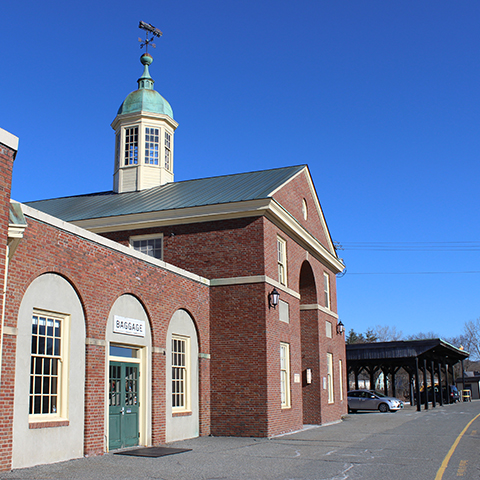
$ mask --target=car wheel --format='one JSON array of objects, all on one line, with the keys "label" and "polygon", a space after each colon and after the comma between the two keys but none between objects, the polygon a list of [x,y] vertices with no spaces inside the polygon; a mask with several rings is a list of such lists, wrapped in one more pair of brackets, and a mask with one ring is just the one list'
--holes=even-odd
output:
[{"label": "car wheel", "polygon": [[381,403],[378,408],[380,412],[385,413],[389,411],[389,408],[387,404],[383,403]]}]

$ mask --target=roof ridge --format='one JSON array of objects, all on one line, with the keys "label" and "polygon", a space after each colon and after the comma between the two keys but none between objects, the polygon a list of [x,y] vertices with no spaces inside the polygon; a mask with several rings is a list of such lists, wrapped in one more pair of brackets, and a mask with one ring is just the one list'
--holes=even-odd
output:
[{"label": "roof ridge", "polygon": [[284,170],[302,168],[307,167],[307,164],[300,164],[296,165],[266,169],[249,171],[247,172],[241,172],[229,174],[219,175],[215,175],[193,179],[181,180],[177,182],[170,182],[175,184],[182,183],[194,181],[206,180],[216,178],[222,178],[229,177],[259,173],[266,172],[270,172],[278,170]]},{"label": "roof ridge", "polygon": [[[148,191],[153,192],[172,185],[179,184],[183,184],[189,182],[196,182],[205,180],[218,179],[246,175],[256,174],[266,172],[270,172],[282,170],[294,170],[295,172],[300,171],[299,169],[307,167],[306,163],[297,165],[289,166],[245,172],[197,178],[171,182],[144,190],[144,192]],[[139,193],[136,191],[116,193],[112,190],[108,191],[98,192],[93,192],[85,194],[66,196],[20,202],[20,203],[31,204],[39,202],[45,202],[53,200],[80,198],[92,196],[111,195],[125,195]]]},{"label": "roof ridge", "polygon": [[77,198],[93,196],[108,195],[112,195],[116,193],[112,190],[108,191],[94,192],[89,193],[74,195],[65,196],[34,200],[25,201],[17,202],[20,203],[25,204],[29,204],[39,202],[43,202],[53,200],[59,200],[64,199]]}]

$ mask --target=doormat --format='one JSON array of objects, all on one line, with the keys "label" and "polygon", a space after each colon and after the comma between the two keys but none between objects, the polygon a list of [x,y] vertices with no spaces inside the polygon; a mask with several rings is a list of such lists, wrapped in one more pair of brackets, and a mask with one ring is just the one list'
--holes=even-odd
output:
[{"label": "doormat", "polygon": [[191,451],[191,449],[185,449],[165,447],[146,447],[144,448],[138,448],[117,452],[114,453],[117,455],[124,455],[144,457],[152,457],[154,458]]}]

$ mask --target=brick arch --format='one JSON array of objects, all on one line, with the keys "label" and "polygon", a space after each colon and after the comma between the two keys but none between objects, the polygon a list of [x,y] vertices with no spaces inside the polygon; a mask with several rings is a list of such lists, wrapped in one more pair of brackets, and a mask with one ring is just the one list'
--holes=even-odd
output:
[{"label": "brick arch", "polygon": [[[311,266],[308,261],[304,261],[300,272],[299,289],[301,297],[300,305],[301,342],[303,379],[302,386],[303,424],[321,424],[321,405],[320,348],[320,340],[317,303],[318,305],[315,277]],[[311,372],[307,375],[307,371]]]},{"label": "brick arch", "polygon": [[299,290],[301,298],[300,301],[301,304],[314,304],[318,303],[317,299],[317,295],[316,284],[314,274],[311,266],[308,261],[304,261],[301,267],[299,281]]}]

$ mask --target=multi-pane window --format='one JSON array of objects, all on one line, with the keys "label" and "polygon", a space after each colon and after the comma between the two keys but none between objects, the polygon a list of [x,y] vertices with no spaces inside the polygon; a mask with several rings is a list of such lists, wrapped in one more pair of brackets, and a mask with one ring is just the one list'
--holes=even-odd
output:
[{"label": "multi-pane window", "polygon": [[145,130],[145,163],[152,165],[159,165],[159,129],[147,127]]},{"label": "multi-pane window", "polygon": [[60,401],[62,362],[62,324],[64,319],[48,315],[33,314],[32,319],[32,331],[30,381],[29,412],[32,415],[56,415],[60,414]]},{"label": "multi-pane window", "polygon": [[165,132],[165,168],[170,171],[171,169],[171,135],[167,132]]},{"label": "multi-pane window", "polygon": [[333,403],[334,401],[334,391],[333,386],[334,388],[333,379],[333,354],[329,353],[327,353],[327,381],[328,399],[328,403]]},{"label": "multi-pane window", "polygon": [[158,259],[162,260],[163,250],[163,237],[162,236],[154,238],[142,239],[134,240],[136,239],[131,240],[131,244],[134,249]]},{"label": "multi-pane window", "polygon": [[109,365],[109,406],[121,406],[121,397],[123,392],[121,390],[121,365]]},{"label": "multi-pane window", "polygon": [[138,127],[125,128],[125,165],[129,165],[138,164]]},{"label": "multi-pane window", "polygon": [[187,377],[188,373],[187,366],[188,338],[174,336],[172,339],[172,407],[175,409],[188,409],[187,386]]},{"label": "multi-pane window", "polygon": [[277,236],[277,247],[278,269],[278,273],[279,281],[282,285],[286,285],[286,241],[281,238]]},{"label": "multi-pane window", "polygon": [[290,407],[290,360],[289,343],[280,343],[280,382],[281,402],[281,406],[285,408]]},{"label": "multi-pane window", "polygon": [[329,309],[330,309],[330,279],[328,274],[324,272],[324,297],[325,307]]}]

